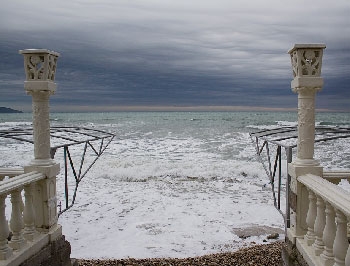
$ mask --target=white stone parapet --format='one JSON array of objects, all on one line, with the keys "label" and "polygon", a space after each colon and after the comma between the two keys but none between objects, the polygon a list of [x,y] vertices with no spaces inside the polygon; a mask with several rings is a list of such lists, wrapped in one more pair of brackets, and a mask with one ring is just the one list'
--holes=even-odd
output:
[{"label": "white stone parapet", "polygon": [[[34,206],[32,201],[26,200],[24,209],[26,210],[22,216],[22,204],[21,191],[23,187],[33,184],[45,178],[44,174],[36,172],[32,172],[30,173],[24,174],[1,181],[0,182],[0,260],[8,260],[12,255],[14,250],[18,251],[25,247],[26,243],[23,232],[23,215],[25,215],[26,225],[30,226],[29,230],[25,225],[24,230],[31,231],[33,230],[35,207],[38,208],[41,206]],[[12,207],[10,225],[13,236],[8,244],[7,238],[9,237],[9,228],[5,214],[5,200],[7,195],[11,195],[11,205]],[[4,177],[5,173],[0,172]]]},{"label": "white stone parapet", "polygon": [[[36,205],[33,197],[40,183],[46,179],[46,175],[35,171],[19,175],[13,176],[14,173],[24,171],[20,169],[10,169],[0,168],[0,176],[4,178],[0,183],[0,266],[11,265],[18,265],[35,254],[36,252],[61,235],[61,226],[56,226],[51,228],[50,232],[44,232],[35,226],[38,213],[42,212],[43,205]],[[5,210],[5,200],[10,195],[11,199],[10,203],[11,211],[11,217],[6,217]],[[24,190],[25,203],[22,202],[21,193]],[[10,228],[12,233],[11,239],[9,242]]]},{"label": "white stone parapet", "polygon": [[[329,182],[321,177],[313,175],[304,175],[297,178],[301,185],[306,187],[309,194],[309,202],[306,201],[301,204],[309,205],[307,216],[308,230],[304,238],[297,238],[296,243],[297,247],[309,265],[340,266],[346,266],[350,265],[350,248],[347,236],[347,227],[350,217],[350,194],[341,188]],[[317,204],[311,203],[315,196],[317,199]],[[315,236],[313,239],[306,237],[311,234]]]}]

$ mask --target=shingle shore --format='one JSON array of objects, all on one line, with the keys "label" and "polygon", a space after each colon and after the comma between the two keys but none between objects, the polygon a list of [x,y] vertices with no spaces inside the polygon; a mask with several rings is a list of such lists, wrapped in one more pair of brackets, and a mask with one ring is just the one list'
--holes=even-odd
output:
[{"label": "shingle shore", "polygon": [[199,257],[179,259],[170,258],[142,259],[136,259],[128,258],[130,259],[100,260],[101,259],[93,260],[78,259],[76,262],[80,266],[135,266],[139,265],[144,266],[186,266],[190,265],[197,266],[195,265],[201,266],[205,265],[210,266],[232,266],[236,265],[243,266],[247,265],[268,266],[281,265],[282,260],[281,255],[282,242],[276,242],[271,244],[257,245],[250,247],[241,249],[235,252],[231,252],[212,254]]}]

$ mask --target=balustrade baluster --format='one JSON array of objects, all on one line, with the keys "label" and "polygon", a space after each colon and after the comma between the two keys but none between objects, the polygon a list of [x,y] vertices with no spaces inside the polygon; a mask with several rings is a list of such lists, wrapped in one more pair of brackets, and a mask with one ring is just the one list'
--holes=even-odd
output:
[{"label": "balustrade baluster", "polygon": [[315,234],[316,235],[314,244],[313,244],[315,255],[318,256],[323,252],[324,248],[323,236],[323,232],[325,227],[326,220],[325,215],[325,205],[323,199],[319,196],[317,196],[317,203],[316,201],[317,209],[317,216],[315,222],[314,230]]},{"label": "balustrade baluster", "polygon": [[21,209],[22,200],[21,196],[21,192],[18,188],[18,190],[14,190],[11,194],[12,211],[10,225],[13,234],[9,244],[14,250],[18,250],[22,247],[24,246],[25,242],[22,234],[23,228],[23,221]]},{"label": "balustrade baluster", "polygon": [[347,254],[345,260],[345,266],[350,266],[350,247],[349,245],[347,252]]},{"label": "balustrade baluster", "polygon": [[34,239],[36,230],[35,229],[35,223],[34,219],[35,215],[34,213],[33,198],[33,191],[34,183],[24,186],[25,195],[25,204],[23,212],[24,227],[24,231],[23,235],[25,239],[29,241],[33,241]]},{"label": "balustrade baluster", "polygon": [[336,234],[333,247],[334,258],[335,264],[334,262],[334,266],[345,266],[345,259],[346,255],[349,245],[347,237],[347,219],[345,215],[340,211],[336,209],[336,223],[337,225]]},{"label": "balustrade baluster", "polygon": [[1,195],[0,198],[0,260],[5,260],[9,258],[12,254],[12,250],[8,245],[8,240],[9,232],[8,223],[5,214],[5,207],[6,207],[5,203],[6,195]]},{"label": "balustrade baluster", "polygon": [[308,188],[309,208],[307,214],[306,221],[308,228],[307,232],[304,237],[305,240],[308,246],[310,246],[315,240],[314,226],[316,217],[316,198],[314,193],[309,189]]},{"label": "balustrade baluster", "polygon": [[[349,234],[347,234],[349,245],[347,250],[347,254],[345,260],[345,264],[346,266],[350,266],[350,224],[348,221],[347,226],[347,231],[348,229],[347,233]],[[348,216],[348,220],[349,222],[349,218]]]},{"label": "balustrade baluster", "polygon": [[330,266],[334,264],[334,261],[333,246],[336,233],[336,229],[335,216],[334,208],[327,201],[326,204],[326,211],[325,209],[326,217],[326,224],[323,233],[323,241],[325,245],[324,251],[321,255],[321,260],[324,266]]}]

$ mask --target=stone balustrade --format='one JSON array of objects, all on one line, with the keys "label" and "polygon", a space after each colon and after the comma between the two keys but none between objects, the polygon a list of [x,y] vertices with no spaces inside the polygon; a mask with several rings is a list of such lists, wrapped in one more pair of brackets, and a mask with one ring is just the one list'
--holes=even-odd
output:
[{"label": "stone balustrade", "polygon": [[298,250],[302,255],[305,261],[310,265],[337,266],[350,266],[350,249],[348,237],[348,225],[350,218],[350,194],[338,186],[321,177],[312,174],[309,174],[298,177],[298,181],[301,190],[307,193],[302,204],[308,206],[308,210],[305,217],[299,217],[307,222],[307,231],[296,239],[296,245]]},{"label": "stone balustrade", "polygon": [[[23,169],[7,169],[1,168],[0,171],[0,232],[0,265],[18,265],[33,255],[44,246],[48,244],[50,236],[46,233],[37,231],[35,221],[36,213],[38,213],[38,208],[42,208],[42,206],[34,205],[33,195],[35,194],[34,189],[39,182],[47,177],[43,173],[35,171],[23,174]],[[6,217],[5,206],[5,201],[8,196],[10,196],[11,217]],[[22,200],[22,191],[24,196],[24,204]]]}]

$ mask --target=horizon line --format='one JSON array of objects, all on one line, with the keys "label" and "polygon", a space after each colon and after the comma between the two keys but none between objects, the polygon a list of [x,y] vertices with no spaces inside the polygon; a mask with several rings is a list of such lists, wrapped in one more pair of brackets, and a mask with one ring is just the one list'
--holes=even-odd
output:
[{"label": "horizon line", "polygon": [[[194,106],[182,106],[178,105],[168,106],[156,105],[158,106],[148,105],[136,105],[114,106],[97,106],[81,105],[77,106],[57,105],[51,105],[50,108],[50,112],[55,113],[64,113],[75,112],[79,113],[96,112],[173,112],[238,112],[242,111],[251,112],[297,112],[297,107],[289,108],[291,107],[272,107],[250,106],[212,106],[208,105]],[[350,112],[350,110],[340,110],[324,108],[316,108],[315,111],[318,112]],[[30,105],[28,107],[21,110],[18,108],[13,109],[26,113],[32,112]]]},{"label": "horizon line", "polygon": [[[180,112],[227,112],[244,111],[279,112],[297,112],[297,107],[292,108],[282,107],[268,107],[246,106],[185,106],[158,106],[136,105],[130,105],[126,106],[96,106],[92,108],[91,106],[73,106],[73,108],[67,108],[67,106],[53,106],[50,108],[52,112],[165,112],[169,111]],[[323,108],[316,108],[315,111],[318,112],[350,112],[350,110],[338,110]]]}]

